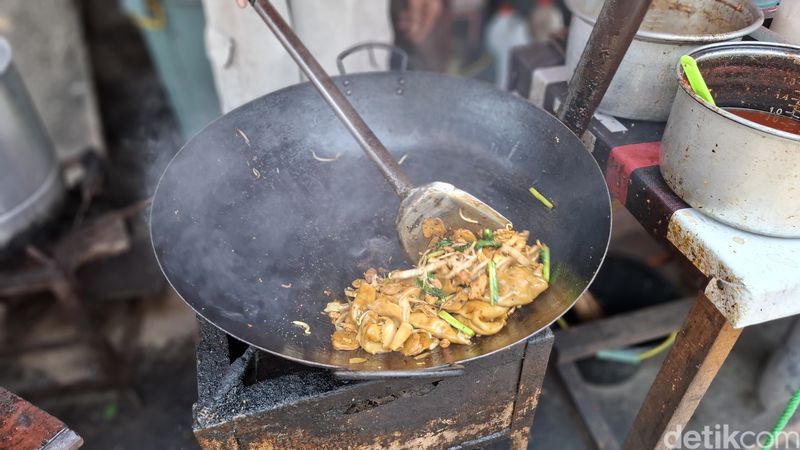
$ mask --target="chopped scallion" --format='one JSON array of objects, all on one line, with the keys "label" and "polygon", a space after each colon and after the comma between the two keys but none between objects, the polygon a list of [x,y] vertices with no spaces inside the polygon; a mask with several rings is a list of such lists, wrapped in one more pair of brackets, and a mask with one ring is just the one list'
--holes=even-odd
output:
[{"label": "chopped scallion", "polygon": [[543,204],[548,208],[551,209],[553,208],[553,203],[549,200],[544,196],[536,189],[534,187],[530,187],[529,192]]},{"label": "chopped scallion", "polygon": [[549,284],[550,280],[550,251],[548,246],[544,245],[543,246],[540,253],[543,265],[543,277]]},{"label": "chopped scallion", "polygon": [[449,324],[469,337],[475,336],[475,332],[470,328],[458,320],[446,311],[440,310],[438,314],[441,319],[445,320]]},{"label": "chopped scallion", "polygon": [[451,240],[447,238],[442,238],[436,245],[436,249],[441,249],[448,246],[452,246],[453,244],[452,240]]},{"label": "chopped scallion", "polygon": [[494,260],[490,260],[487,265],[491,304],[493,305],[497,304],[499,296],[498,289],[497,273],[496,268],[496,264]]},{"label": "chopped scallion", "polygon": [[488,247],[497,248],[501,247],[502,244],[501,244],[494,240],[490,240],[483,239],[476,241],[475,250],[479,250],[484,247]]},{"label": "chopped scallion", "polygon": [[446,247],[452,247],[456,251],[463,252],[471,246],[471,243],[467,243],[459,245],[455,245],[455,244],[451,239],[447,238],[443,238],[438,242],[435,247],[437,250]]},{"label": "chopped scallion", "polygon": [[439,299],[443,299],[445,296],[441,289],[432,286],[426,278],[417,278],[416,283],[417,285],[422,291]]}]

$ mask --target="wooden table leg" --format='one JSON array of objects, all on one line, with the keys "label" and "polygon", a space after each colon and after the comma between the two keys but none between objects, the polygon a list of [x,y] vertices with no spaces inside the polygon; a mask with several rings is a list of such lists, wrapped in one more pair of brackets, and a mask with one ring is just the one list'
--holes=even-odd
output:
[{"label": "wooden table leg", "polygon": [[623,446],[623,450],[666,450],[665,434],[685,426],[741,333],[741,329],[734,329],[712,303],[701,293],[695,300],[689,313],[678,334],[675,344],[668,354],[651,387],[636,417]]}]

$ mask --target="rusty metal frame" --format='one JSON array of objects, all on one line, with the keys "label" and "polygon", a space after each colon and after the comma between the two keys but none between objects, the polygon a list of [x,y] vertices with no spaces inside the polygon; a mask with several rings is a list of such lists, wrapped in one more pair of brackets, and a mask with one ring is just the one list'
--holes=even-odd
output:
[{"label": "rusty metal frame", "polygon": [[29,449],[48,450],[75,450],[83,444],[82,438],[60,421],[22,398],[0,387],[0,448],[25,450]]}]

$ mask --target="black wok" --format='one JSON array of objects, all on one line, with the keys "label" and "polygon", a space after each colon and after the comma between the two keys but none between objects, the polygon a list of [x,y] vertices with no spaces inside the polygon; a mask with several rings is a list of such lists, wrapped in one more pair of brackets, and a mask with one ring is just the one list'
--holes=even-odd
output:
[{"label": "black wok", "polygon": [[[161,269],[177,292],[198,314],[235,337],[264,350],[300,362],[322,367],[374,371],[416,370],[470,360],[512,345],[543,329],[567,311],[594,278],[607,249],[611,227],[609,195],[600,169],[576,136],[552,116],[517,97],[482,82],[422,72],[386,72],[336,77],[336,82],[387,147],[416,184],[437,180],[453,183],[480,198],[511,220],[517,230],[526,230],[550,246],[552,257],[551,288],[512,316],[506,329],[494,336],[477,338],[472,346],[453,345],[419,361],[398,354],[372,355],[332,350],[330,339],[333,327],[321,310],[333,298],[343,299],[342,290],[370,267],[393,269],[408,266],[393,226],[399,199],[310,84],[292,86],[253,101],[221,117],[189,141],[172,160],[159,183],[152,206],[151,235]],[[549,211],[527,191],[533,185],[556,205]],[[302,321],[311,326],[309,335],[291,322]],[[350,357],[366,356],[365,364],[349,364]],[[340,155],[333,163],[316,160],[312,152],[322,158]]]}]

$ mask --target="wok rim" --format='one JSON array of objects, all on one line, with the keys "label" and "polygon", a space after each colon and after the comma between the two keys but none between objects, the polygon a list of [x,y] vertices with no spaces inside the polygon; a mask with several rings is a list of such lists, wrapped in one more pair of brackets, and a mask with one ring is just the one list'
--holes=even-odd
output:
[{"label": "wok rim", "polygon": [[[150,218],[148,225],[150,240],[159,269],[175,294],[198,316],[221,331],[250,346],[275,356],[308,366],[340,372],[406,372],[410,374],[451,367],[472,362],[508,349],[530,339],[550,326],[572,309],[577,301],[589,288],[595,279],[607,256],[613,229],[613,213],[611,196],[602,170],[597,161],[578,136],[551,113],[510,92],[497,89],[498,92],[506,96],[510,101],[521,102],[549,116],[569,134],[573,136],[590,158],[592,170],[596,172],[604,191],[608,214],[608,232],[602,252],[595,269],[583,288],[566,308],[544,326],[509,344],[475,356],[447,363],[405,370],[391,369],[366,369],[362,370],[348,366],[323,363],[296,357],[262,347],[227,330],[208,318],[189,302],[175,286],[167,274],[160,258],[154,241],[152,213],[152,209],[158,196],[163,180],[173,163],[189,145],[193,140],[227,116],[260,100],[264,97],[312,84],[310,81],[291,85],[255,98],[214,119],[190,137],[173,156],[160,175],[152,196],[153,201],[150,207]],[[355,78],[367,78],[379,75],[419,73],[444,79],[461,80],[477,83],[482,83],[481,81],[463,77],[425,71],[376,71],[351,74],[339,75],[330,77],[335,81]]]}]

